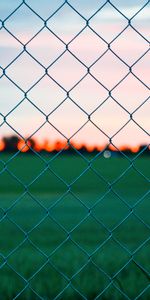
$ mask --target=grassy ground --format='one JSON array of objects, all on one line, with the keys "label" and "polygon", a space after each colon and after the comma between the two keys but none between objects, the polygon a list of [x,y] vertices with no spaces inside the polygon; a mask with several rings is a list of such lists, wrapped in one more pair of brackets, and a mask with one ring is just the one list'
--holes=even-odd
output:
[{"label": "grassy ground", "polygon": [[[0,154],[0,267],[0,299],[55,299],[92,299],[96,298],[105,300],[134,299],[140,295],[137,299],[150,300],[150,289],[148,290],[150,266],[150,258],[149,251],[150,242],[145,242],[148,238],[150,233],[149,202],[147,193],[149,184],[147,180],[149,169],[149,160],[145,157],[138,158],[132,166],[129,160],[119,157],[107,159],[100,157],[96,159],[91,155],[86,155],[85,159],[75,155],[70,156],[61,154],[57,158],[51,155],[43,155],[41,159],[36,156],[20,154],[12,160],[11,155]],[[127,295],[126,299],[120,291]]]}]

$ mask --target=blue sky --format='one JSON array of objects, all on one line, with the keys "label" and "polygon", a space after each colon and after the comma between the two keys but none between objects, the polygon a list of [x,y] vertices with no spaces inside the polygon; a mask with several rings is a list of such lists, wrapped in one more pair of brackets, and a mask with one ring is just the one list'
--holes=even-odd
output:
[{"label": "blue sky", "polygon": [[[64,3],[64,1],[62,0],[50,0],[52,1],[46,0],[41,1],[31,0],[26,0],[26,3],[29,5],[38,12],[40,13],[40,15],[47,18],[56,9]],[[96,0],[90,1],[92,0],[68,0],[68,2],[85,15],[88,13],[90,16],[94,12],[102,5],[107,1],[103,0]],[[123,11],[135,8],[135,12],[136,12],[136,8],[139,7],[143,6],[147,1],[143,0],[128,0],[124,1],[120,0],[112,0],[111,2],[117,7]],[[12,11],[14,9],[18,6],[19,6],[22,1],[20,0],[9,0],[5,1],[3,0],[0,2],[0,6],[1,10],[0,15],[1,19],[5,19]]]}]

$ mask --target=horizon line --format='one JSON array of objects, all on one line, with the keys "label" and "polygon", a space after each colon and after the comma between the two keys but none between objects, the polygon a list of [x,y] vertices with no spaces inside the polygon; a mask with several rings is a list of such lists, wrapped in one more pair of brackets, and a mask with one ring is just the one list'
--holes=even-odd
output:
[{"label": "horizon line", "polygon": [[142,147],[146,147],[149,151],[150,149],[150,144],[146,143],[136,144],[138,145],[123,144],[120,146],[116,146],[112,141],[108,143],[88,145],[89,144],[85,142],[81,143],[83,142],[78,143],[73,141],[70,142],[69,139],[67,141],[63,140],[50,141],[49,139],[43,139],[43,141],[39,142],[39,141],[33,138],[29,138],[25,139],[21,138],[16,135],[13,135],[9,136],[5,136],[0,139],[0,152],[4,152],[9,150],[8,149],[14,150],[22,152],[27,152],[31,151],[40,152],[44,151],[49,152],[58,152],[63,150],[67,151],[75,149],[79,151],[83,151],[83,150],[89,153],[91,153],[95,151],[99,152],[107,150],[114,152],[120,152],[129,151],[133,153],[135,153],[139,152]]}]

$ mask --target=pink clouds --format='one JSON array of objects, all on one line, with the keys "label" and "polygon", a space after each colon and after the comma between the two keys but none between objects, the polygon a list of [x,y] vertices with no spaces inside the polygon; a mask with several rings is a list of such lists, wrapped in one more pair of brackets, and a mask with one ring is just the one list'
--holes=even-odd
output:
[{"label": "pink clouds", "polygon": [[[95,126],[90,122],[73,137],[73,140],[89,144],[104,144],[109,142],[109,137],[114,135],[113,141],[116,145],[129,144],[134,145],[142,143],[148,143],[148,135],[143,131],[132,121],[120,132],[116,136],[115,134],[124,124],[130,120],[130,114],[139,107],[148,96],[148,90],[131,74],[118,86],[112,91],[112,95],[128,112],[124,110],[110,98],[103,105],[102,103],[109,95],[108,91],[101,86],[88,74],[83,81],[73,89],[72,88],[81,78],[87,74],[87,69],[67,51],[53,66],[48,69],[48,74],[54,78],[62,87],[68,91],[71,90],[70,96],[78,105],[73,104],[69,99],[51,114],[66,96],[66,93],[52,80],[45,76],[28,94],[29,99],[47,115],[50,113],[49,121],[63,134],[63,136],[48,123],[35,135],[37,139],[48,138],[52,140],[62,139],[64,135],[69,139],[88,119],[88,114],[91,114],[91,119]],[[129,72],[128,67],[118,60],[111,52],[107,52],[99,61],[90,68],[90,72],[94,76],[110,90]],[[45,70],[25,53],[7,70],[7,75],[26,92],[40,78],[45,75]],[[46,67],[54,61],[65,49],[64,45],[55,38],[48,30],[44,30],[27,46],[27,50]],[[98,38],[88,29],[85,31],[69,45],[69,49],[82,61],[89,67],[107,48],[107,45]],[[17,131],[23,135],[30,135],[40,127],[45,121],[44,115],[26,101],[16,110],[12,113],[8,119],[9,124],[15,127]],[[147,50],[147,43],[136,35],[128,31],[114,42],[111,47],[120,57],[128,63],[132,63]],[[147,84],[148,78],[148,64],[147,55],[133,67],[133,71],[142,80]],[[148,102],[135,113],[136,122],[140,124],[145,130],[148,130]],[[2,32],[5,47],[11,47],[17,49],[13,38],[7,39],[6,35]],[[8,94],[5,103],[5,112],[10,110],[8,103],[14,95]],[[4,135],[7,130],[3,125],[0,135]],[[68,32],[65,37],[66,40],[71,39],[72,35]],[[105,136],[96,126],[105,132],[109,136]],[[121,29],[118,25],[114,25],[116,31]],[[87,114],[81,111],[77,106],[82,108]],[[105,33],[109,30],[105,27]]]}]

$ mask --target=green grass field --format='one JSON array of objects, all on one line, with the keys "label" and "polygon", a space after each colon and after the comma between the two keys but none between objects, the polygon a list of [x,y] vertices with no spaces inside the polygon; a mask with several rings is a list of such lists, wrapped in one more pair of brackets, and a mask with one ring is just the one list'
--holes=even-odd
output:
[{"label": "green grass field", "polygon": [[[43,155],[41,160],[37,155],[20,154],[12,159],[10,155],[0,153],[0,160],[0,287],[0,300],[21,299],[31,300],[38,299],[97,299],[108,300],[135,299],[150,300],[150,292],[148,288],[150,278],[150,244],[148,240],[150,232],[150,207],[147,193],[149,188],[147,179],[149,171],[149,157],[141,157],[136,160],[133,167],[129,160],[119,157],[107,159],[100,157],[96,159],[92,155],[86,155],[85,159],[76,155],[60,155],[56,158],[52,155]],[[126,169],[127,171],[121,176]]]}]

